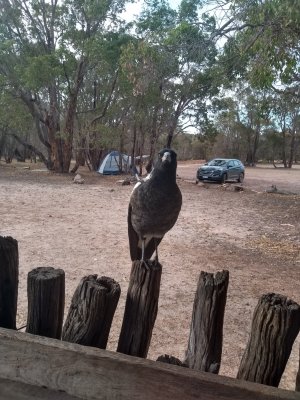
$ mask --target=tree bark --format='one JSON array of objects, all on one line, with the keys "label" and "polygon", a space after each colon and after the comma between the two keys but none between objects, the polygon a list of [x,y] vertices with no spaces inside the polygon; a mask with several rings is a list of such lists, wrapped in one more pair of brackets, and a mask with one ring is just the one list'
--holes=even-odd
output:
[{"label": "tree bark", "polygon": [[87,61],[85,58],[81,58],[78,62],[77,68],[74,81],[74,87],[70,90],[69,99],[69,103],[66,112],[64,132],[63,132],[58,140],[60,148],[60,166],[61,170],[55,172],[60,172],[67,173],[69,172],[72,156],[72,151],[74,132],[74,124],[76,113],[78,98],[79,91],[82,86],[84,76],[85,76],[87,65]]},{"label": "tree bark", "polygon": [[61,336],[64,312],[65,294],[65,272],[61,269],[55,269],[51,267],[40,267],[34,269],[28,273],[27,287],[28,299],[28,312],[26,332],[51,338],[61,339]]},{"label": "tree bark", "polygon": [[261,297],[254,312],[250,337],[239,367],[237,378],[250,381],[277,387],[279,383],[289,357],[295,339],[300,329],[300,305],[282,295],[272,293],[268,293]]},{"label": "tree bark", "polygon": [[185,362],[190,368],[214,373],[218,373],[220,367],[222,351],[223,329],[223,324],[229,278],[229,272],[224,270],[215,274],[207,273],[202,271],[199,277],[197,290],[195,296],[188,347],[186,354]]},{"label": "tree bark", "polygon": [[162,267],[159,262],[147,260],[147,262],[135,261],[132,263],[132,267],[123,320],[117,351],[129,355],[146,358],[150,344],[153,329],[157,314]]},{"label": "tree bark", "polygon": [[16,329],[17,300],[18,296],[18,282],[19,268],[18,245],[18,241],[10,237],[4,237],[0,236],[0,327],[11,329]]},{"label": "tree bark", "polygon": [[166,148],[171,148],[171,146],[176,128],[178,123],[179,118],[184,108],[190,101],[189,99],[188,101],[184,95],[182,95],[177,105],[174,115],[171,116],[171,122],[170,120],[168,131],[166,144]]},{"label": "tree bark", "polygon": [[90,275],[82,279],[75,292],[73,297],[66,321],[64,325],[62,339],[66,341],[88,346],[99,347],[105,350],[107,343],[112,321],[119,299],[121,290],[119,284],[112,279],[107,277],[101,277],[97,279],[97,275]]}]

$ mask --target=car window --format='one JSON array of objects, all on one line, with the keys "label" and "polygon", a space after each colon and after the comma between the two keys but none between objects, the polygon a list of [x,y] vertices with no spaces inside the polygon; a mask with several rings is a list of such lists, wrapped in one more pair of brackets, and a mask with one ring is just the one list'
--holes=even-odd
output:
[{"label": "car window", "polygon": [[226,160],[219,159],[216,159],[209,161],[207,165],[212,166],[222,166],[226,164]]},{"label": "car window", "polygon": [[229,161],[227,165],[229,166],[227,167],[233,167],[234,165],[233,161]]}]

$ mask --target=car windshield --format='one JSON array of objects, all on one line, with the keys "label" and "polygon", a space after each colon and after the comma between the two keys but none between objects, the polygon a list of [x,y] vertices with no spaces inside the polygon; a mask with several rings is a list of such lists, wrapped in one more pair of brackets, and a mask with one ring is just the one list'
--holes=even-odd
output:
[{"label": "car windshield", "polygon": [[212,166],[222,166],[226,164],[226,160],[220,159],[216,159],[209,161],[207,165]]}]

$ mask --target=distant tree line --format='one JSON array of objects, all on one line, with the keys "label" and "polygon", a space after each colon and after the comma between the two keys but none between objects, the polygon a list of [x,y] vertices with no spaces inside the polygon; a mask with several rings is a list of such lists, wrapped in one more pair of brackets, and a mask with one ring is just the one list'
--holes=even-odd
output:
[{"label": "distant tree line", "polygon": [[216,156],[238,157],[251,166],[259,160],[271,162],[281,161],[289,168],[300,159],[300,123],[299,114],[300,92],[299,54],[300,34],[300,11],[297,0],[245,0],[221,1],[182,0],[175,11],[166,0],[151,0],[146,2],[140,15],[131,23],[122,20],[122,12],[126,6],[126,0],[62,0],[2,0],[0,13],[0,156],[10,163],[13,158],[39,160],[54,172],[75,172],[80,165],[87,164],[91,170],[97,170],[102,159],[109,150],[116,149],[134,156],[149,154],[152,161],[159,147],[172,145],[177,151],[180,159],[206,159]]}]

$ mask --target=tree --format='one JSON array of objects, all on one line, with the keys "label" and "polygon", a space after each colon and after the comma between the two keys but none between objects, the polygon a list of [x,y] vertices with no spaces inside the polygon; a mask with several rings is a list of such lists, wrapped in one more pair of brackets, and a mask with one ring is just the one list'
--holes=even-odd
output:
[{"label": "tree", "polygon": [[19,160],[33,156],[28,150],[24,149],[16,139],[16,137],[20,138],[20,141],[26,141],[33,138],[34,127],[31,119],[23,103],[18,99],[13,99],[8,94],[0,92],[0,158],[3,156],[7,162],[11,162],[15,155]]},{"label": "tree", "polygon": [[[27,107],[35,123],[38,136],[45,149],[43,160],[49,169],[59,172],[68,172],[71,161],[76,112],[78,104],[78,100],[88,68],[93,68],[99,57],[95,50],[100,31],[104,31],[108,20],[113,24],[116,20],[117,13],[123,9],[124,0],[100,1],[67,0],[61,3],[56,0],[47,1],[3,0],[1,4],[0,19],[0,32],[1,38],[0,55],[1,79],[5,84],[5,90],[13,96],[20,98]],[[23,141],[24,146],[30,146],[32,150],[36,152],[37,148]]]},{"label": "tree", "polygon": [[299,102],[293,95],[285,93],[276,94],[272,97],[272,108],[275,118],[274,124],[278,127],[279,133],[281,136],[281,157],[285,168],[291,168],[296,156],[297,146],[299,146],[300,132],[300,115]]},{"label": "tree", "polygon": [[139,141],[144,147],[145,139],[150,141],[150,158],[153,159],[157,143],[163,140],[163,146],[170,147],[174,137],[188,126],[197,125],[197,119],[204,110],[207,99],[218,92],[218,82],[215,75],[216,51],[214,43],[210,38],[211,33],[215,27],[212,19],[199,17],[198,11],[201,4],[197,1],[182,1],[177,11],[173,10],[164,0],[156,0],[148,2],[137,23],[137,40],[126,48],[122,56],[122,69],[129,82],[128,90],[131,90],[131,98],[133,121],[134,142]]}]

